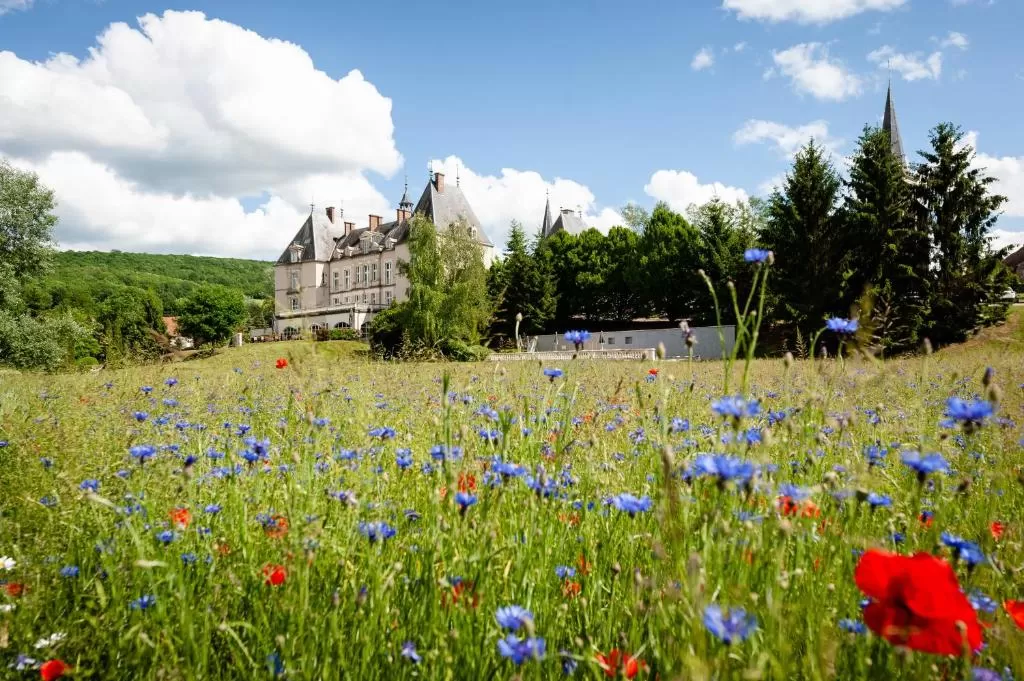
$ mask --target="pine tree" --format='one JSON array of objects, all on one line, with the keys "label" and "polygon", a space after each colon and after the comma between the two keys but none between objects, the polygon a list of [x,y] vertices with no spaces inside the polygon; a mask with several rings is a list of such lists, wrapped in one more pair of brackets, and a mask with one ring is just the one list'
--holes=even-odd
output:
[{"label": "pine tree", "polygon": [[776,258],[771,277],[772,287],[778,294],[781,306],[791,322],[807,336],[821,326],[825,317],[840,308],[842,250],[837,231],[837,210],[841,181],[822,148],[811,141],[796,154],[794,164],[781,189],[777,189],[769,199],[766,222],[761,239],[765,247],[775,251]]},{"label": "pine tree", "polygon": [[553,317],[555,310],[555,287],[553,279],[540,261],[529,249],[524,231],[518,222],[513,220],[506,245],[505,256],[500,265],[500,282],[501,298],[492,332],[512,338],[515,333],[517,315],[522,314],[522,321],[519,325],[519,335],[541,333]]},{"label": "pine tree", "polygon": [[[750,289],[753,269],[744,263],[744,251],[753,245],[754,235],[741,220],[741,214],[745,209],[741,203],[735,206],[716,198],[711,201],[690,211],[690,220],[699,231],[700,241],[698,249],[700,266],[714,285],[721,310],[723,322],[731,324],[735,316],[731,303],[731,294],[727,288],[730,281],[742,296]],[[692,316],[694,324],[713,324],[717,320],[713,299],[707,290],[701,287]]]},{"label": "pine tree", "polygon": [[1010,280],[1010,275],[1001,262],[1001,254],[990,249],[990,234],[1006,197],[991,193],[990,186],[996,181],[974,165],[974,148],[964,143],[964,132],[953,124],[943,123],[935,127],[930,135],[931,150],[920,152],[923,162],[916,166],[915,193],[923,208],[931,240],[932,285],[930,289],[931,316],[927,330],[928,337],[937,344],[961,341],[977,328],[1004,318],[1007,306],[998,299]]},{"label": "pine tree", "polygon": [[914,348],[919,342],[919,334],[928,313],[928,238],[921,216],[920,204],[916,202],[903,160],[892,153],[889,133],[882,129],[869,127],[864,130],[852,159],[846,197],[840,225],[845,252],[843,290],[843,304],[858,307],[862,324],[872,329],[881,346],[887,350]]},{"label": "pine tree", "polygon": [[644,272],[643,291],[645,306],[673,321],[690,317],[693,313],[697,299],[704,286],[696,272],[700,269],[698,251],[699,236],[696,229],[681,215],[672,211],[664,202],[659,202],[651,214],[651,218],[640,240],[639,270]]}]

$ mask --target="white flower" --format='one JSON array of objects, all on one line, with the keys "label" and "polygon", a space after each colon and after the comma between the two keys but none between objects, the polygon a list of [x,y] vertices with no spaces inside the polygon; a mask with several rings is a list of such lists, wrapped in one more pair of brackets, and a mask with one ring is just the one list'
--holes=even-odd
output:
[{"label": "white flower", "polygon": [[56,632],[48,637],[43,637],[34,644],[35,649],[41,649],[51,647],[61,642],[66,638],[66,634],[62,632]]},{"label": "white flower", "polygon": [[6,613],[14,611],[15,606],[14,604],[0,604],[0,613]]},{"label": "white flower", "polygon": [[16,566],[16,561],[12,558],[8,556],[0,556],[0,569],[7,571],[13,570]]},{"label": "white flower", "polygon": [[18,671],[37,668],[38,664],[36,660],[23,654],[19,654],[15,662],[11,663],[8,668],[12,668]]}]

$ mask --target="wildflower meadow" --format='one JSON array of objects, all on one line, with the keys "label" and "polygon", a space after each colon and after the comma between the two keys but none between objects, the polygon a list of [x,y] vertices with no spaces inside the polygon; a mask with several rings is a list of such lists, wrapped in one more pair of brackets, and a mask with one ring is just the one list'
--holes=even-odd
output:
[{"label": "wildflower meadow", "polygon": [[[1021,317],[1014,315],[1002,336],[907,359],[880,362],[852,354],[807,360],[605,362],[596,360],[464,364],[371,362],[345,351],[346,343],[284,343],[233,349],[208,360],[85,375],[0,375],[0,677],[7,679],[489,679],[493,678],[782,679],[1024,679],[1024,506]],[[856,324],[831,322],[821,336],[856,332]]]}]

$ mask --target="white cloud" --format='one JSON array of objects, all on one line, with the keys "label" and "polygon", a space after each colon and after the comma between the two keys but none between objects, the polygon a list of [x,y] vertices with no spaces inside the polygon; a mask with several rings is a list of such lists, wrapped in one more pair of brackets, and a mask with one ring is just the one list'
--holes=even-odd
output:
[{"label": "white cloud", "polygon": [[[300,224],[312,195],[320,206],[345,202],[346,212],[362,224],[368,211],[387,214],[389,204],[365,177],[370,171],[391,176],[403,163],[394,143],[390,101],[356,70],[337,80],[316,68],[308,54],[297,45],[264,37],[228,22],[207,19],[201,12],[168,12],[140,17],[137,29],[119,22],[108,26],[84,60],[62,53],[42,62],[29,62],[10,52],[0,52],[0,101],[4,102],[0,126],[0,152],[19,165],[35,169],[56,192],[61,220],[57,235],[63,245],[275,257]],[[245,212],[243,197],[265,196],[262,208]]]},{"label": "white cloud", "polygon": [[777,188],[782,188],[785,182],[786,176],[783,172],[772,177],[758,185],[758,195],[765,196],[771,195]]},{"label": "white cloud", "polygon": [[990,233],[992,249],[998,250],[1004,247],[1008,247],[1014,250],[1024,246],[1024,231],[1014,231],[1002,229],[993,229]]},{"label": "white cloud", "polygon": [[522,224],[527,235],[531,236],[539,230],[543,216],[546,191],[550,197],[553,218],[557,218],[560,208],[582,211],[584,223],[605,232],[612,226],[623,224],[621,216],[615,209],[598,207],[594,195],[588,187],[575,181],[562,178],[546,179],[535,171],[522,171],[510,168],[502,168],[499,175],[483,175],[471,170],[458,156],[449,156],[444,159],[431,161],[434,170],[446,173],[446,182],[455,182],[458,174],[460,187],[492,242],[500,249],[505,246],[511,221],[516,220]]},{"label": "white cloud", "polygon": [[691,68],[696,71],[700,71],[711,67],[714,63],[714,58],[713,53],[710,48],[705,47],[698,51],[691,63]]},{"label": "white cloud", "polygon": [[944,48],[949,47],[955,47],[962,50],[966,50],[969,46],[969,40],[963,33],[953,31],[949,33],[947,37],[941,41],[940,45]]},{"label": "white cloud", "polygon": [[29,9],[35,0],[0,0],[0,17],[10,12]]},{"label": "white cloud", "polygon": [[774,22],[793,21],[807,24],[811,23],[822,24],[844,19],[868,11],[890,11],[905,5],[908,0],[723,0],[722,9],[735,11],[739,18]]},{"label": "white cloud", "polygon": [[860,94],[863,90],[863,83],[860,77],[849,71],[841,61],[829,57],[827,46],[820,43],[802,43],[781,51],[773,51],[774,68],[765,73],[766,78],[774,77],[776,70],[790,79],[795,91],[808,93],[818,99],[840,101]]},{"label": "white cloud", "polygon": [[[974,159],[974,166],[984,168],[987,175],[995,178],[999,181],[990,188],[993,192],[1006,196],[1008,200],[1003,207],[1004,214],[1008,217],[1020,218],[1024,217],[1024,156],[995,156],[984,153],[977,152]],[[977,148],[978,133],[972,131],[965,137],[965,142]]]},{"label": "white cloud", "polygon": [[748,199],[748,194],[742,189],[718,183],[701,184],[697,176],[687,171],[659,170],[652,174],[649,183],[643,188],[647,194],[658,201],[665,201],[675,211],[684,213],[692,204],[701,205],[717,197],[729,203]]},{"label": "white cloud", "polygon": [[881,68],[890,68],[900,74],[907,81],[926,79],[937,80],[941,74],[943,56],[941,52],[934,52],[926,57],[921,53],[912,53],[908,54],[900,53],[890,46],[886,45],[870,53],[867,58]]},{"label": "white cloud", "polygon": [[842,144],[842,140],[830,137],[827,121],[820,120],[796,127],[792,127],[776,122],[754,119],[750,119],[734,133],[733,140],[738,145],[757,143],[771,143],[784,158],[792,158],[799,149],[812,139],[818,144],[835,153],[837,148]]},{"label": "white cloud", "polygon": [[733,48],[734,52],[742,52],[746,49],[747,45],[747,43],[742,41],[740,42],[735,44]]}]

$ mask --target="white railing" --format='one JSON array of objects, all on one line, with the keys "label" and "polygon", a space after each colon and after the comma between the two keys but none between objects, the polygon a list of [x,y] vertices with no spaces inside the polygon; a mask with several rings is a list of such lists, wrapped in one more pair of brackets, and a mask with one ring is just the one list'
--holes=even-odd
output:
[{"label": "white railing", "polygon": [[489,356],[491,361],[568,361],[574,359],[636,360],[653,360],[657,354],[654,348],[648,349],[622,350],[610,350],[554,351],[507,353],[494,353]]}]

